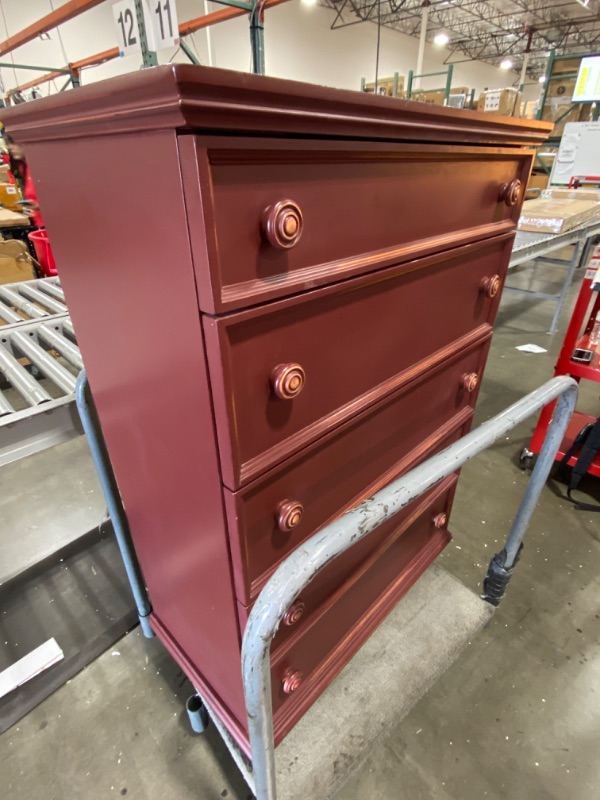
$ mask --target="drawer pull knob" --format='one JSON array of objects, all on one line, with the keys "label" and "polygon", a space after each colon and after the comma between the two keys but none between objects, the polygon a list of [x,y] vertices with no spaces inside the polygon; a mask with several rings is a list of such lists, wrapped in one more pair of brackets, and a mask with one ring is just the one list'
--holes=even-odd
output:
[{"label": "drawer pull knob", "polygon": [[302,504],[296,501],[284,500],[278,506],[276,516],[277,525],[280,530],[285,532],[290,531],[297,527],[300,523],[302,519],[304,510]]},{"label": "drawer pull knob", "polygon": [[461,382],[463,387],[469,393],[474,391],[478,385],[479,381],[479,375],[475,372],[463,374]]},{"label": "drawer pull knob", "polygon": [[290,607],[286,612],[283,618],[284,625],[291,626],[298,622],[302,616],[305,610],[305,606],[304,602],[298,600],[294,603]]},{"label": "drawer pull knob", "polygon": [[303,681],[303,675],[301,671],[289,668],[285,671],[282,680],[284,694],[291,694],[297,690]]},{"label": "drawer pull knob", "polygon": [[501,280],[500,276],[496,274],[490,277],[484,278],[481,283],[481,290],[485,295],[487,297],[491,299],[495,297],[498,293],[500,289],[501,285]]},{"label": "drawer pull knob", "polygon": [[281,249],[288,249],[296,245],[302,236],[303,228],[303,217],[300,207],[293,201],[286,199],[278,202],[266,208],[262,217],[262,229],[267,239],[272,246]]},{"label": "drawer pull knob", "polygon": [[271,374],[271,383],[274,393],[281,399],[289,400],[294,398],[303,390],[306,380],[305,371],[299,364],[293,363],[283,364],[276,366]]},{"label": "drawer pull knob", "polygon": [[444,529],[447,524],[447,515],[442,512],[436,515],[433,519],[433,524],[435,528],[440,529]]},{"label": "drawer pull knob", "polygon": [[515,206],[519,201],[521,195],[522,183],[519,179],[515,179],[509,183],[500,185],[499,200],[504,202],[508,207]]}]

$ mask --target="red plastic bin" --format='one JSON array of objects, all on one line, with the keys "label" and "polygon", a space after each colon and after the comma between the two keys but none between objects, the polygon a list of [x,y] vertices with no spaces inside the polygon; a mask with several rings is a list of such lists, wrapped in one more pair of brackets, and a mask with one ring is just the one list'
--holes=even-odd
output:
[{"label": "red plastic bin", "polygon": [[47,276],[55,276],[58,274],[52,250],[48,239],[48,235],[46,229],[41,229],[29,233],[28,238],[33,244],[36,253],[37,259],[41,267],[43,273]]}]

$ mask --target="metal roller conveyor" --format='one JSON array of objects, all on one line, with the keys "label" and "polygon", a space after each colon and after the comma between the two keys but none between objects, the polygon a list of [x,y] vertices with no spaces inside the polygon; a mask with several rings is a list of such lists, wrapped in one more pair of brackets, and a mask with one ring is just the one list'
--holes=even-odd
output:
[{"label": "metal roller conveyor", "polygon": [[0,330],[7,325],[30,322],[35,319],[48,319],[58,316],[65,316],[69,313],[65,303],[64,294],[58,277],[52,277],[10,284],[0,285]]},{"label": "metal roller conveyor", "polygon": [[0,345],[0,370],[8,382],[11,387],[15,389],[30,406],[36,406],[52,399],[50,394],[41,386],[6,348]]},{"label": "metal roller conveyor", "polygon": [[12,345],[20,350],[22,354],[28,358],[39,370],[43,374],[66,393],[74,392],[76,378],[29,335],[21,331],[15,331],[11,336]]},{"label": "metal roller conveyor", "polygon": [[64,314],[68,313],[68,309],[64,303],[56,299],[49,296],[32,285],[24,285],[22,289],[22,294],[34,301],[50,312],[57,314]]},{"label": "metal roller conveyor", "polygon": [[64,296],[58,277],[0,286],[0,466],[80,434],[81,428],[74,400],[76,378],[83,365],[74,330],[64,302]]}]

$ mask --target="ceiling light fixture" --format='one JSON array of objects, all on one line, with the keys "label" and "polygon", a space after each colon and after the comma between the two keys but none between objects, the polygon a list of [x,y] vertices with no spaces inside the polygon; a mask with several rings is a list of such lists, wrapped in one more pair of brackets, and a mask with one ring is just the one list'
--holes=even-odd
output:
[{"label": "ceiling light fixture", "polygon": [[316,5],[317,1],[318,0],[302,0],[302,4],[306,6],[312,6]]},{"label": "ceiling light fixture", "polygon": [[507,58],[502,61],[499,65],[500,69],[507,70],[511,69],[513,66],[513,62],[509,59]]},{"label": "ceiling light fixture", "polygon": [[545,83],[546,81],[546,77],[545,75],[541,75],[538,79],[539,83]]},{"label": "ceiling light fixture", "polygon": [[434,43],[439,46],[444,46],[448,44],[449,40],[449,36],[445,33],[442,32],[437,34],[434,38]]}]

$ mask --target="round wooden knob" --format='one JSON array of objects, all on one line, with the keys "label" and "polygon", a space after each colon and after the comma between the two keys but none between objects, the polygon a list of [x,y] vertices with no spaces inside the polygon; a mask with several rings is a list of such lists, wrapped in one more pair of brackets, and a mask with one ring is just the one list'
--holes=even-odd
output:
[{"label": "round wooden knob", "polygon": [[498,293],[501,287],[501,280],[500,276],[496,274],[497,275],[490,276],[483,279],[480,286],[482,291],[486,297],[490,298],[494,298]]},{"label": "round wooden knob", "polygon": [[299,688],[303,680],[303,675],[301,671],[288,668],[284,674],[282,680],[284,694],[291,694]]},{"label": "round wooden knob", "polygon": [[276,519],[278,528],[282,531],[290,531],[298,526],[302,520],[304,508],[301,503],[296,501],[284,500],[277,506]]},{"label": "round wooden knob", "polygon": [[464,389],[468,392],[473,392],[478,385],[479,381],[479,377],[477,373],[473,372],[471,373],[467,373],[462,376],[461,383]]},{"label": "round wooden knob", "polygon": [[275,367],[271,374],[271,384],[274,392],[279,398],[288,400],[296,397],[303,390],[306,380],[305,371],[299,364],[293,363],[288,364],[282,364]]},{"label": "round wooden knob", "polygon": [[302,616],[305,610],[305,606],[304,602],[297,600],[286,612],[283,618],[284,625],[291,626],[298,622]]},{"label": "round wooden knob", "polygon": [[446,527],[447,523],[447,515],[443,512],[436,515],[433,519],[433,523],[434,527],[438,529],[442,529]]},{"label": "round wooden knob", "polygon": [[522,183],[519,179],[515,179],[509,183],[500,185],[499,199],[504,201],[505,204],[510,207],[516,205],[519,201],[521,195]]},{"label": "round wooden knob", "polygon": [[286,199],[278,202],[268,207],[264,210],[261,222],[264,234],[271,245],[280,249],[289,249],[298,243],[303,231],[303,219],[300,207],[293,201]]}]

